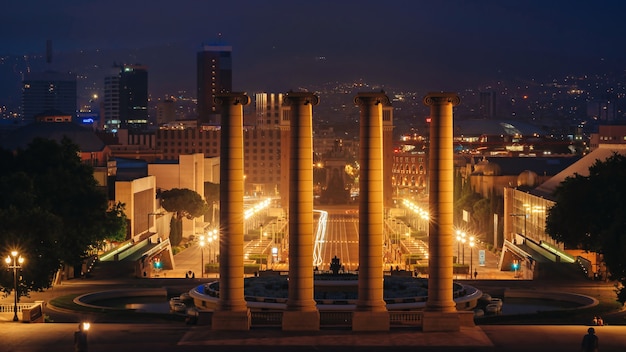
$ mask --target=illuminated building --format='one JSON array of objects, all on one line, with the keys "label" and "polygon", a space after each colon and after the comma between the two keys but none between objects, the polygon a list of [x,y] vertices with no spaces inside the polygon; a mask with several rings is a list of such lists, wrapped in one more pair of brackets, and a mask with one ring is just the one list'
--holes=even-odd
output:
[{"label": "illuminated building", "polygon": [[70,115],[73,119],[76,115],[77,107],[77,88],[76,77],[70,74],[66,74],[52,71],[28,74],[22,82],[22,105],[23,115],[25,120],[31,122],[35,120],[35,116],[48,111],[56,111],[63,115]]},{"label": "illuminated building", "polygon": [[148,76],[147,67],[139,65],[124,65],[114,65],[111,75],[105,77],[104,90],[104,108],[105,130],[109,130],[114,132],[120,129],[139,130],[147,128],[148,118]]},{"label": "illuminated building", "polygon": [[232,47],[221,44],[205,44],[197,54],[197,93],[198,125],[218,122],[220,112],[218,107],[214,101],[214,97],[218,93],[232,92]]}]

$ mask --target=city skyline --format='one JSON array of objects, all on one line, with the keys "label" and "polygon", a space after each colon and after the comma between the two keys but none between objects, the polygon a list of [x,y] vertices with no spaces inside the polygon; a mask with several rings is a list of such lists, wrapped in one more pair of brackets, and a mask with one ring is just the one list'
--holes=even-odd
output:
[{"label": "city skyline", "polygon": [[319,1],[314,3],[278,0],[262,4],[247,0],[219,3],[177,2],[175,7],[163,1],[151,2],[149,7],[137,3],[69,1],[60,6],[44,1],[30,1],[4,5],[6,13],[11,14],[0,26],[0,38],[4,44],[0,55],[44,54],[46,40],[52,40],[55,57],[82,50],[96,53],[126,52],[128,57],[118,57],[118,61],[146,64],[150,70],[151,86],[170,84],[169,91],[193,89],[195,73],[194,57],[201,45],[219,39],[233,46],[233,89],[240,91],[283,91],[331,81],[363,80],[417,91],[456,90],[473,85],[485,84],[506,77],[530,78],[563,75],[604,66],[623,67],[626,60],[626,48],[618,44],[626,31],[619,17],[626,5],[618,1],[603,1],[593,6],[584,2],[553,1],[549,2],[449,1],[438,3],[419,1],[394,1],[382,3],[372,1],[346,2]]}]

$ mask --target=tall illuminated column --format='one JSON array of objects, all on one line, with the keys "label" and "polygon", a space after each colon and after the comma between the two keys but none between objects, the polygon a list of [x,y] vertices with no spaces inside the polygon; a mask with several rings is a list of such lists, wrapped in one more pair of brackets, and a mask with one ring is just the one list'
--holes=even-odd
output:
[{"label": "tall illuminated column", "polygon": [[251,318],[244,296],[244,270],[243,266],[244,222],[244,177],[243,168],[244,164],[243,143],[243,106],[250,103],[249,97],[244,93],[226,93],[216,95],[214,102],[221,107],[221,140],[220,163],[220,259],[220,297],[212,318],[212,329],[217,330],[249,330]]},{"label": "tall illuminated column", "polygon": [[319,104],[319,98],[312,93],[304,92],[288,92],[282,101],[290,107],[289,192],[289,273],[288,296],[286,311],[283,313],[282,330],[314,331],[319,329],[320,319],[314,296],[313,257],[314,233],[313,214],[313,149],[312,106]]},{"label": "tall illuminated column", "polygon": [[460,104],[460,99],[456,93],[428,93],[424,99],[424,104],[430,107],[431,124],[430,129],[429,162],[429,207],[430,211],[429,234],[429,270],[428,297],[424,313],[423,331],[458,331],[460,327],[459,315],[456,310],[453,294],[453,177],[453,106]]},{"label": "tall illuminated column", "polygon": [[358,93],[355,99],[355,103],[360,109],[360,141],[359,222],[359,266],[358,297],[352,325],[352,331],[382,331],[389,330],[389,316],[383,296],[383,232],[384,228],[383,161],[383,106],[390,104],[387,96],[382,93]]}]

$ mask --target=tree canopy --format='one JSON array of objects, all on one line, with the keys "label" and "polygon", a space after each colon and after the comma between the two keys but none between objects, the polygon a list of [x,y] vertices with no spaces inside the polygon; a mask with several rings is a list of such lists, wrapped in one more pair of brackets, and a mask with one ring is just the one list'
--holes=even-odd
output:
[{"label": "tree canopy", "polygon": [[615,154],[603,161],[598,160],[590,167],[588,176],[583,176],[579,174],[566,178],[555,192],[556,202],[554,206],[548,210],[548,215],[546,221],[546,232],[554,239],[563,242],[568,248],[577,248],[602,254],[612,279],[619,281],[622,286],[618,290],[618,300],[622,303],[626,302],[626,291],[624,287],[626,280],[626,218],[626,181],[626,156]]},{"label": "tree canopy", "polygon": [[[22,267],[21,291],[25,293],[31,290],[39,290],[50,287],[54,274],[63,265],[78,265],[92,249],[97,248],[105,239],[118,238],[126,232],[126,222],[122,203],[110,208],[106,193],[98,185],[93,175],[93,167],[82,163],[78,155],[78,146],[65,138],[61,143],[44,139],[36,139],[25,149],[12,153],[4,150],[0,150],[0,161],[3,166],[0,172],[0,254],[3,258],[13,250],[17,250],[26,261]],[[0,277],[0,286],[3,291],[8,292],[12,289],[12,274],[2,270]]]},{"label": "tree canopy", "polygon": [[178,245],[182,239],[182,219],[185,218],[191,219],[202,216],[207,212],[208,208],[207,204],[198,193],[192,190],[184,188],[172,188],[174,189],[164,191],[160,193],[161,206],[168,212],[173,212],[176,214],[172,218],[170,225],[170,240],[173,245]]}]

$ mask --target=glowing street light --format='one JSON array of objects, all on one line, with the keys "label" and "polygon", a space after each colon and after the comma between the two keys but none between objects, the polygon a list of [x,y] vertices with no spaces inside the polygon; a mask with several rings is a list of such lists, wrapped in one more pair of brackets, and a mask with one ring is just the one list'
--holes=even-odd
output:
[{"label": "glowing street light", "polygon": [[[204,253],[205,239],[203,235],[201,237],[200,235],[200,240],[199,244],[201,252],[201,277],[204,277],[205,266],[204,265]],[[209,241],[210,243],[210,240]]]},{"label": "glowing street light", "polygon": [[475,244],[473,235],[472,237],[471,235],[469,244],[470,248],[470,272],[469,270],[470,278],[471,278],[473,271],[473,248]]},{"label": "glowing street light", "polygon": [[457,251],[457,263],[458,265],[461,254],[461,250],[460,246],[463,241],[464,244],[464,241],[465,233],[459,230],[456,230]]},{"label": "glowing street light", "polygon": [[13,321],[18,321],[19,319],[17,315],[18,290],[17,270],[22,268],[21,266],[24,262],[24,258],[21,256],[18,257],[18,251],[12,251],[10,256],[5,257],[5,261],[10,269],[13,269],[14,279],[14,288],[15,292],[14,301],[14,314]]}]

